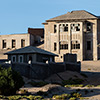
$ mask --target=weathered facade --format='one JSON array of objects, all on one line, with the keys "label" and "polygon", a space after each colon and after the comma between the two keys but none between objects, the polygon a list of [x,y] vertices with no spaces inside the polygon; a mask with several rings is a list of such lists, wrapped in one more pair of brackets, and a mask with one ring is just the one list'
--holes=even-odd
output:
[{"label": "weathered facade", "polygon": [[57,54],[60,56],[55,58],[57,62],[62,62],[63,60],[63,55],[67,53],[77,54],[77,57],[78,61],[89,60],[98,60],[100,57],[100,50],[99,46],[100,42],[100,17],[98,16],[96,16],[86,11],[82,10],[80,11],[76,11],[68,12],[67,14],[56,17],[45,21],[47,22],[43,23],[45,27],[44,45],[44,49]]},{"label": "weathered facade", "polygon": [[33,28],[29,28],[28,31],[28,33],[18,34],[3,35],[0,35],[0,59],[7,59],[7,56],[3,54],[6,52],[21,48],[26,46],[35,45],[33,44],[38,44],[42,41],[39,40],[41,40],[41,36],[43,33],[44,29],[38,29],[40,28],[35,29]]}]

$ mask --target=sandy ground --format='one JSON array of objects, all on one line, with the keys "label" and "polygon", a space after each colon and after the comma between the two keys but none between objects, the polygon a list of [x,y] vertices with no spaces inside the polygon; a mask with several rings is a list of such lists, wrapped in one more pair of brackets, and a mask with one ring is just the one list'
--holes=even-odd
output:
[{"label": "sandy ground", "polygon": [[[59,73],[59,74],[64,80],[68,80],[70,78],[77,78],[75,77],[80,78],[86,80],[84,83],[84,84],[88,84],[95,85],[95,87],[73,87],[69,88],[61,87],[60,85],[50,84],[47,85],[42,87],[31,87],[31,85],[26,85],[26,87],[21,89],[25,89],[29,91],[27,92],[31,92],[33,94],[37,93],[38,91],[42,91],[46,92],[50,91],[49,96],[50,97],[52,97],[52,95],[57,94],[70,93],[77,90],[78,89],[80,89],[80,91],[79,91],[82,95],[84,97],[88,97],[89,99],[90,100],[100,100],[100,87],[97,87],[97,85],[100,85],[100,61],[84,61],[82,62],[81,63],[81,73],[83,73],[87,75],[89,77],[87,78],[86,78],[80,75],[80,73],[67,71],[62,73]],[[44,80],[50,83],[51,82],[59,82],[59,84],[62,80],[56,75],[54,75],[50,76],[48,79]],[[31,80],[25,79],[27,83]],[[85,91],[88,91],[88,93],[85,93]]]}]

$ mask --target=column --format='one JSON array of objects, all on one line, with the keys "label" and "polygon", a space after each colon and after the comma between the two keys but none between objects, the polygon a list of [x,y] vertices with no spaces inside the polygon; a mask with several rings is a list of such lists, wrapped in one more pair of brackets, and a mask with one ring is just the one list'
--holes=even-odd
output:
[{"label": "column", "polygon": [[81,55],[80,60],[83,61],[83,22],[80,22],[80,50],[81,52],[80,57]]},{"label": "column", "polygon": [[97,20],[95,20],[95,25],[93,27],[93,60],[96,61],[98,60],[98,56],[97,45]]},{"label": "column", "polygon": [[59,24],[57,24],[57,53],[60,54],[60,45],[59,47],[60,43],[60,33],[59,28]]},{"label": "column", "polygon": [[71,23],[69,23],[68,26],[68,52],[71,53],[71,32],[72,34],[71,29]]}]

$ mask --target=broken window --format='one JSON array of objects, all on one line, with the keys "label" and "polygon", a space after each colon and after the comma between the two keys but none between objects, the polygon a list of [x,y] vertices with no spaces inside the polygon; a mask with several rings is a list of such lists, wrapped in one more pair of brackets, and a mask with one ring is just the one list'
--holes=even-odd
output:
[{"label": "broken window", "polygon": [[21,47],[25,47],[25,40],[23,39],[21,39]]},{"label": "broken window", "polygon": [[57,29],[56,30],[57,26],[55,24],[54,27],[54,33],[56,33]]},{"label": "broken window", "polygon": [[57,48],[57,44],[55,43],[54,43],[54,50],[55,52]]},{"label": "broken window", "polygon": [[64,41],[60,43],[60,49],[68,49],[68,43]]},{"label": "broken window", "polygon": [[72,41],[71,46],[72,49],[80,49],[80,43],[77,41]]},{"label": "broken window", "polygon": [[80,24],[71,24],[71,30],[74,31],[80,31]]},{"label": "broken window", "polygon": [[92,27],[91,23],[89,21],[87,24],[87,31],[90,32]]},{"label": "broken window", "polygon": [[60,44],[60,49],[68,49],[68,44]]},{"label": "broken window", "polygon": [[14,40],[12,40],[12,48],[15,48],[16,46],[16,41]]},{"label": "broken window", "polygon": [[2,48],[6,48],[6,40],[2,40],[2,44],[3,42],[2,47]]},{"label": "broken window", "polygon": [[87,50],[91,50],[91,41],[87,41]]},{"label": "broken window", "polygon": [[68,31],[68,24],[65,24],[64,28],[64,32]]}]

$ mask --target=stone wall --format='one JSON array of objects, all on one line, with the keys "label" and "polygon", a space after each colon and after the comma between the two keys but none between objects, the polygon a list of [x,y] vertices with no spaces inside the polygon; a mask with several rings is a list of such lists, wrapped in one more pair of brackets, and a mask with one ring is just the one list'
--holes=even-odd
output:
[{"label": "stone wall", "polygon": [[65,63],[51,63],[47,64],[43,63],[34,63],[30,64],[22,63],[14,63],[10,65],[9,64],[5,64],[1,65],[4,66],[6,68],[10,66],[15,70],[19,72],[21,75],[29,78],[40,79],[44,79],[48,77],[53,74],[66,71],[67,70],[71,71],[75,71],[80,72],[80,64]]}]

